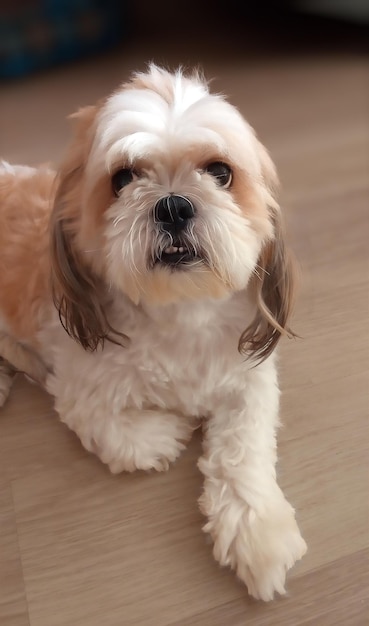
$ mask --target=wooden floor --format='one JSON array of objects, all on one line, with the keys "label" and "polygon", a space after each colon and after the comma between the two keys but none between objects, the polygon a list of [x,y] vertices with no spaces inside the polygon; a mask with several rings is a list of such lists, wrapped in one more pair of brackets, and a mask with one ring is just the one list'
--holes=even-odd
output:
[{"label": "wooden floor", "polygon": [[[0,622],[2,626],[359,626],[369,623],[368,414],[369,410],[368,219],[369,193],[367,60],[359,54],[344,52],[292,55],[222,55],[205,49],[197,55],[209,76],[215,76],[214,88],[225,91],[254,125],[276,161],[283,184],[282,201],[285,208],[290,239],[301,266],[302,281],[293,326],[302,339],[284,342],[281,349],[282,417],[284,426],[279,433],[279,481],[298,512],[298,520],[309,547],[308,555],[289,573],[287,597],[266,605],[251,600],[233,574],[216,566],[201,528],[203,520],[197,506],[202,480],[195,464],[202,446],[198,436],[168,473],[112,476],[95,458],[83,450],[75,436],[59,423],[52,409],[52,399],[20,376],[0,417]],[[130,40],[122,51],[0,87],[1,157],[29,164],[60,159],[67,137],[66,113],[103,95],[150,58],[175,64],[182,61],[184,46],[166,50],[157,43],[150,49]]]}]

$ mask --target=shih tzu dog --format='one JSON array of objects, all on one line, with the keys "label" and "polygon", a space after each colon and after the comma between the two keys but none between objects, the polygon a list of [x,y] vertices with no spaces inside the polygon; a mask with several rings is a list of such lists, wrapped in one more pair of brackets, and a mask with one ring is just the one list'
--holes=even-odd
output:
[{"label": "shih tzu dog", "polygon": [[35,169],[1,163],[0,177],[0,403],[5,402],[15,368],[42,382],[53,396],[60,419],[78,435],[84,447],[105,462],[112,472],[155,469],[164,470],[177,458],[201,421],[203,425],[203,455],[198,465],[205,478],[200,507],[207,520],[204,530],[212,536],[215,560],[232,567],[254,597],[267,601],[284,592],[286,572],[306,551],[293,511],[276,482],[276,434],[279,396],[275,350],[280,336],[288,331],[293,279],[276,198],[277,177],[270,157],[240,113],[220,95],[212,94],[200,74],[171,73],[152,64],[146,73],[137,73],[107,98],[74,114],[75,137],[58,174],[46,168]]}]

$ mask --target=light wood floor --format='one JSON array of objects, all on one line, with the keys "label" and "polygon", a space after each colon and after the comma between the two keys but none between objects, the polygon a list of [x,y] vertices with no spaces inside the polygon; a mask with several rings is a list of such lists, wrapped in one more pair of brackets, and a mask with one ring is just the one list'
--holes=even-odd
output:
[{"label": "light wood floor", "polygon": [[283,426],[279,439],[279,482],[298,511],[298,520],[309,547],[308,555],[289,573],[288,597],[267,605],[252,601],[232,573],[216,565],[201,529],[203,521],[196,502],[201,490],[201,477],[195,465],[201,446],[198,436],[168,473],[112,476],[97,460],[82,449],[76,437],[57,421],[49,396],[20,377],[0,417],[0,621],[3,626],[332,626],[363,626],[368,623],[369,511],[368,507],[369,311],[368,303],[369,196],[367,60],[358,54],[336,53],[267,56],[223,55],[200,47],[191,57],[183,44],[169,52],[157,43],[151,47],[131,41],[119,52],[0,87],[1,157],[29,164],[60,159],[67,135],[66,113],[105,94],[149,58],[174,64],[189,60],[203,63],[208,76],[216,76],[215,89],[226,91],[255,127],[276,161],[283,184],[282,199],[285,208],[290,240],[301,265],[302,281],[293,327],[302,339],[283,342],[281,351],[282,413]]}]

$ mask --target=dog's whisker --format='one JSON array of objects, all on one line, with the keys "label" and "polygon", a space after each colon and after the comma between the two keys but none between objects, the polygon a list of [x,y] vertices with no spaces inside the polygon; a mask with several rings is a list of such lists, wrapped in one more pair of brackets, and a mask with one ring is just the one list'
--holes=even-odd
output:
[{"label": "dog's whisker", "polygon": [[256,265],[255,267],[257,268],[264,273],[268,275],[270,275],[270,272],[269,272],[263,267],[257,264]]},{"label": "dog's whisker", "polygon": [[259,280],[261,281],[262,279],[260,274],[256,268],[253,268],[252,270],[252,274],[256,276],[258,279]]}]

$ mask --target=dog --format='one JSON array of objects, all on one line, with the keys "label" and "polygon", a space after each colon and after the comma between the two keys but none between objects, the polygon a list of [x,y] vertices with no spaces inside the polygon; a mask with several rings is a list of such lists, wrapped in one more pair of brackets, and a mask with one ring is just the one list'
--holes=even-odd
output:
[{"label": "dog", "polygon": [[212,93],[200,72],[172,71],[151,64],[106,98],[73,114],[74,137],[58,172],[3,163],[0,172],[0,397],[4,403],[16,367],[43,384],[52,397],[61,420],[78,435],[85,449],[97,455],[114,473],[137,470],[165,470],[179,455],[200,423],[203,428],[203,454],[198,463],[205,483],[199,504],[207,520],[203,530],[212,537],[214,558],[222,565],[231,566],[253,597],[267,601],[285,592],[286,571],[307,551],[295,519],[295,513],[276,482],[276,437],[279,397],[275,350],[281,335],[288,334],[294,287],[293,265],[286,243],[277,197],[278,179],[272,159],[242,115],[222,94]]}]

